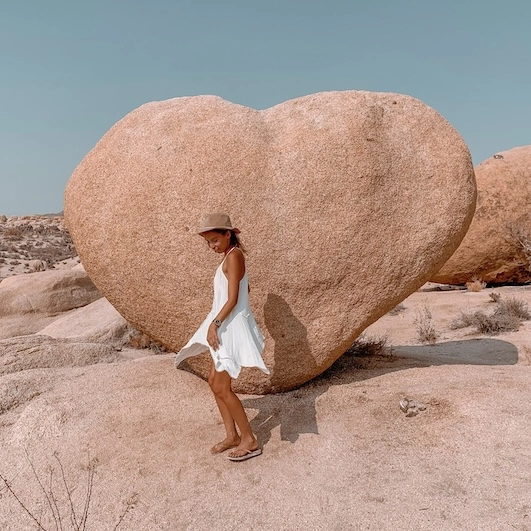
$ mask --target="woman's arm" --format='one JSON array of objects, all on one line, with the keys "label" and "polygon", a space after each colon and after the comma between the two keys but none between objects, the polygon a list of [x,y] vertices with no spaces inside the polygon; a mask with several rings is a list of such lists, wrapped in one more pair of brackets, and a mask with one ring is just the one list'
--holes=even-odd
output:
[{"label": "woman's arm", "polygon": [[217,333],[218,326],[213,322],[218,320],[222,322],[226,319],[237,303],[239,294],[239,288],[240,282],[245,273],[245,261],[242,251],[236,250],[229,253],[224,262],[222,268],[223,272],[226,276],[228,281],[228,299],[224,305],[215,317],[214,321],[210,324],[207,335],[207,340],[210,346],[216,351],[219,346],[219,339]]}]

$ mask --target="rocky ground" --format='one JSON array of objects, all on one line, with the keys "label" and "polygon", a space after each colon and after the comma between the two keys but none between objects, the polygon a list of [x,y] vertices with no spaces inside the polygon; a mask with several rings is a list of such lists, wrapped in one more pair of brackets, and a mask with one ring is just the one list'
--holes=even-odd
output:
[{"label": "rocky ground", "polygon": [[[531,286],[502,286],[494,289],[477,285],[465,289],[429,283],[367,329],[362,339],[321,376],[296,390],[274,395],[241,397],[264,448],[264,455],[243,463],[231,463],[223,455],[211,456],[208,448],[221,437],[223,429],[206,381],[172,366],[173,354],[161,352],[145,338],[136,337],[136,348],[131,348],[131,329],[116,311],[90,287],[60,218],[30,217],[1,221],[2,277],[11,276],[0,283],[0,495],[0,529],[19,530],[70,528],[86,519],[86,529],[163,530],[303,530],[531,530],[531,320],[519,319],[514,330],[489,335],[478,330],[478,320],[456,329],[457,322],[474,315],[495,316],[501,301],[517,301],[519,308],[531,307]],[[46,260],[48,270],[25,276],[32,260]],[[45,311],[54,302],[55,312]]]},{"label": "rocky ground", "polygon": [[8,218],[0,215],[0,281],[9,276],[41,270],[69,268],[79,262],[76,251],[64,222],[63,217],[58,215],[48,216],[12,216]]}]

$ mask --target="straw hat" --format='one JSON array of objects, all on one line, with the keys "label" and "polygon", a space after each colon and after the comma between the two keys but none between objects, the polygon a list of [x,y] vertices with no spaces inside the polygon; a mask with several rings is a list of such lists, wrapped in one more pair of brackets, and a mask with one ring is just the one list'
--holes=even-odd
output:
[{"label": "straw hat", "polygon": [[197,234],[199,234],[217,229],[222,229],[234,231],[236,233],[240,233],[240,229],[233,227],[229,216],[224,213],[213,213],[207,215],[204,219],[200,229]]}]

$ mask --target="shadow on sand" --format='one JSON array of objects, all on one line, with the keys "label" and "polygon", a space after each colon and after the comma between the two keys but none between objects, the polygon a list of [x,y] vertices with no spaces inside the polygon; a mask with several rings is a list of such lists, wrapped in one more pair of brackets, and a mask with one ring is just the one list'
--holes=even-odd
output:
[{"label": "shadow on sand", "polygon": [[258,414],[251,422],[252,428],[264,445],[271,439],[271,431],[279,426],[281,440],[295,442],[302,433],[319,433],[316,418],[316,400],[332,386],[352,383],[365,380],[391,372],[413,368],[456,364],[467,365],[515,365],[518,360],[518,349],[509,342],[490,338],[469,339],[471,340],[452,341],[431,346],[395,346],[389,355],[364,356],[355,356],[347,353],[340,357],[332,366],[319,376],[295,390],[282,393],[242,399],[243,407],[258,410]]}]

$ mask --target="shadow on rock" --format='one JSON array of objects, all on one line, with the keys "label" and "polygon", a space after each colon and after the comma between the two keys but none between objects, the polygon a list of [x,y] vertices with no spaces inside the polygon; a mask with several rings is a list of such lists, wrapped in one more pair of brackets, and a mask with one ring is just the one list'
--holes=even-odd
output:
[{"label": "shadow on rock", "polygon": [[296,318],[288,303],[280,296],[269,293],[264,308],[264,318],[267,329],[274,341],[274,368],[271,380],[273,390],[291,388],[295,387],[298,382],[310,379],[314,375],[318,373],[317,364],[312,356],[307,337],[307,330],[303,323]]},{"label": "shadow on rock", "polygon": [[[271,381],[273,388],[284,388],[295,385],[295,381],[300,381],[300,374],[316,374],[317,365],[311,353],[307,337],[307,329],[295,316],[288,303],[280,296],[269,293],[264,308],[264,316],[267,329],[274,341],[274,369]],[[263,443],[267,442],[271,435],[271,430],[279,426],[282,440],[296,441],[301,433],[318,433],[317,426],[315,400],[328,389],[322,386],[307,392],[306,385],[293,391],[242,400],[244,407],[258,410],[259,412],[252,422],[253,429]]]}]

